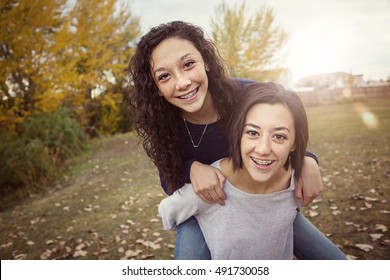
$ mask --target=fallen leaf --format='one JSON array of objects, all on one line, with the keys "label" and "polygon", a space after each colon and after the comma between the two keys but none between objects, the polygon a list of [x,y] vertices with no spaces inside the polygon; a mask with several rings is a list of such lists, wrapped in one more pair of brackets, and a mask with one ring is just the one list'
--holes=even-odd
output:
[{"label": "fallen leaf", "polygon": [[383,232],[387,232],[388,231],[388,227],[382,224],[376,224],[375,226],[375,230],[379,230]]},{"label": "fallen leaf", "polygon": [[18,254],[14,256],[14,260],[21,260],[26,259],[27,255],[28,254]]},{"label": "fallen leaf", "polygon": [[317,211],[309,210],[308,212],[310,217],[313,217],[318,216],[319,213]]},{"label": "fallen leaf", "polygon": [[371,236],[372,241],[376,241],[382,237],[384,235],[382,234],[370,234],[370,238]]},{"label": "fallen leaf", "polygon": [[48,260],[52,253],[52,251],[50,250],[46,250],[45,252],[40,255],[40,259],[44,260]]},{"label": "fallen leaf", "polygon": [[32,225],[38,223],[40,219],[39,217],[35,219],[30,221],[30,225],[31,223]]},{"label": "fallen leaf", "polygon": [[139,249],[135,251],[131,250],[127,250],[125,253],[125,257],[127,258],[134,257],[138,255],[143,251]]},{"label": "fallen leaf", "polygon": [[377,198],[368,197],[364,197],[364,200],[372,202],[376,202],[380,200]]},{"label": "fallen leaf", "polygon": [[13,242],[7,242],[9,243],[2,244],[1,243],[0,248],[7,248],[13,245]]},{"label": "fallen leaf", "polygon": [[356,229],[358,230],[356,231],[363,232],[361,231],[366,231],[369,229],[367,228],[369,227],[365,226],[361,228]]},{"label": "fallen leaf", "polygon": [[85,248],[86,245],[84,243],[80,243],[82,244],[77,245],[75,249],[76,251],[80,251],[84,248]]},{"label": "fallen leaf", "polygon": [[365,205],[369,210],[372,206],[372,204],[367,202],[365,202]]},{"label": "fallen leaf", "polygon": [[80,251],[75,251],[73,255],[74,258],[80,257],[84,257],[87,256],[88,252],[83,250],[78,250]]},{"label": "fallen leaf", "polygon": [[357,243],[359,244],[355,244],[355,248],[356,247],[366,252],[368,252],[374,249],[375,248],[371,245],[367,244],[361,244]]}]

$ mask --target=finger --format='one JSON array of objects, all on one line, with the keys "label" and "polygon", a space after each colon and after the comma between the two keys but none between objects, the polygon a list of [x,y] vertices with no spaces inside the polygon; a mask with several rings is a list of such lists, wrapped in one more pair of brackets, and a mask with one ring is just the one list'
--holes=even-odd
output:
[{"label": "finger", "polygon": [[225,200],[226,198],[226,196],[223,190],[224,186],[225,178],[222,174],[221,172],[217,172],[217,176],[219,181],[219,183],[216,187],[215,190],[218,196],[221,200]]},{"label": "finger", "polygon": [[207,197],[207,196],[202,193],[198,193],[198,196],[205,202],[209,204],[213,204],[214,202]]},{"label": "finger", "polygon": [[225,203],[223,199],[221,199],[217,192],[215,190],[214,188],[214,190],[209,192],[209,195],[213,201],[213,202],[217,203],[221,205],[224,205]]},{"label": "finger", "polygon": [[303,203],[302,201],[303,206],[307,207],[314,199],[314,197],[312,196],[304,196],[303,199]]},{"label": "finger", "polygon": [[295,185],[295,194],[296,198],[300,201],[301,204],[304,204],[304,199],[305,197],[303,191],[303,187],[302,180],[298,179],[300,180],[296,180]]}]

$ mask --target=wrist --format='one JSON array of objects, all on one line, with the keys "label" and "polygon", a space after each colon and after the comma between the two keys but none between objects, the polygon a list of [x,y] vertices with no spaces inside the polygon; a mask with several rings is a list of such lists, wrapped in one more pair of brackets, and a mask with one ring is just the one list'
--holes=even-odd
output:
[{"label": "wrist", "polygon": [[319,161],[316,155],[308,151],[306,151],[306,157],[313,159],[315,161],[317,165],[319,165]]}]

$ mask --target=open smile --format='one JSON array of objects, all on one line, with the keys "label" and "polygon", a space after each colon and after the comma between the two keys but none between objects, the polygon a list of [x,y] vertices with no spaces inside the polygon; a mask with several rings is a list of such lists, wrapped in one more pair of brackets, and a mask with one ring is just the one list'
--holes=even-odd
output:
[{"label": "open smile", "polygon": [[267,167],[271,165],[271,164],[275,162],[275,160],[263,160],[252,157],[250,157],[253,162],[257,165],[263,167]]},{"label": "open smile", "polygon": [[176,97],[183,100],[187,100],[192,98],[193,97],[198,93],[199,87],[196,88],[196,89],[192,91],[187,94],[180,96]]}]

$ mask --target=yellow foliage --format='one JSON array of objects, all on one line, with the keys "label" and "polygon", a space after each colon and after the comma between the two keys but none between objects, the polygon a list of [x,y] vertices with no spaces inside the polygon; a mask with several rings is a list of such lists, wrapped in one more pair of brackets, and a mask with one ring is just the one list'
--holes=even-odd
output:
[{"label": "yellow foliage", "polygon": [[[9,0],[0,14],[0,45],[6,46],[0,50],[0,123],[9,129],[16,127],[11,122],[21,122],[24,117],[35,111],[51,112],[56,110],[64,104],[76,112],[81,123],[87,126],[95,121],[94,116],[87,110],[91,106],[103,112],[96,112],[103,127],[96,127],[97,130],[112,131],[108,126],[118,122],[121,117],[118,105],[121,101],[120,94],[114,98],[108,96],[121,92],[121,83],[125,74],[124,70],[132,54],[128,44],[140,34],[139,19],[132,16],[129,1],[105,0],[79,0],[74,2],[74,6],[70,8],[70,2],[65,0],[41,0],[33,1],[25,0],[13,1]],[[91,92],[96,86],[104,89],[101,94],[105,97],[92,100]],[[14,83],[18,85],[16,93],[10,91]],[[27,80],[29,85],[24,85]]]},{"label": "yellow foliage", "polygon": [[[277,63],[276,54],[287,41],[287,34],[282,30],[280,26],[275,25],[273,10],[266,7],[254,12],[253,16],[248,16],[245,1],[238,5],[228,6],[224,0],[217,6],[214,17],[211,21],[212,35],[212,39],[218,47],[222,56],[227,63],[233,76],[254,79],[259,81],[270,80],[276,77],[279,72],[272,69],[277,69]],[[267,78],[263,73],[267,72]]]}]

